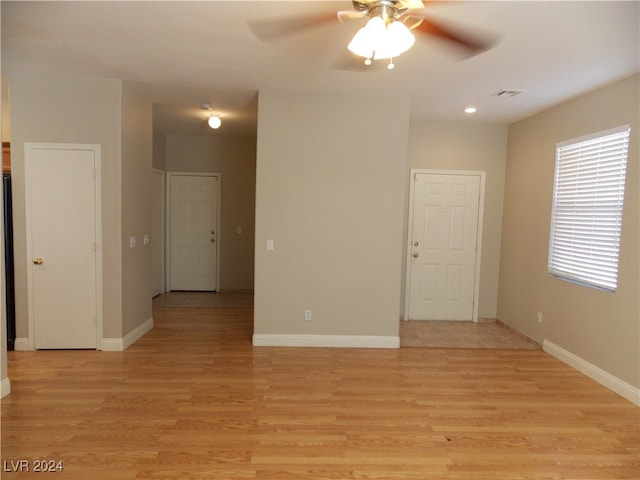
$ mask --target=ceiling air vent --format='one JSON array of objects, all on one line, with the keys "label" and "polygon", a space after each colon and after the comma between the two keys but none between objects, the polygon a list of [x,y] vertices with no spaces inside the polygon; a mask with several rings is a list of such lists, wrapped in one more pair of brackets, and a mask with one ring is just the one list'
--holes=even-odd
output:
[{"label": "ceiling air vent", "polygon": [[523,92],[522,90],[506,89],[501,89],[493,94],[492,96],[503,97],[513,97]]}]

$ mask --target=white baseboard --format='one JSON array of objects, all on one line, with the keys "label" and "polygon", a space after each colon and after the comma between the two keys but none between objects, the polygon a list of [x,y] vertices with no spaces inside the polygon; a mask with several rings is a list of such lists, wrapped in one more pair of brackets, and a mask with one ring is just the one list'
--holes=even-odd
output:
[{"label": "white baseboard", "polygon": [[8,395],[11,391],[11,386],[9,377],[1,380],[0,385],[0,398],[3,398]]},{"label": "white baseboard", "polygon": [[399,336],[361,336],[339,335],[313,335],[291,334],[254,334],[252,342],[254,346],[306,347],[329,347],[352,348],[399,348],[400,344]]},{"label": "white baseboard", "polygon": [[100,350],[107,351],[123,351],[124,349],[123,343],[123,339],[119,338],[103,338],[101,344]]},{"label": "white baseboard", "polygon": [[122,338],[103,338],[101,348],[104,351],[123,351],[133,344],[145,334],[152,329],[154,325],[153,318],[149,318],[149,319]]},{"label": "white baseboard", "polygon": [[128,334],[123,338],[123,346],[125,350],[153,328],[154,324],[153,318],[151,316],[149,319]]},{"label": "white baseboard", "polygon": [[635,404],[640,406],[640,389],[633,386],[616,377],[596,366],[564,349],[547,340],[543,340],[543,350],[561,361],[574,368],[585,375],[609,389]]},{"label": "white baseboard", "polygon": [[28,351],[32,350],[29,346],[29,339],[27,338],[16,338],[14,342],[14,350],[17,351]]}]

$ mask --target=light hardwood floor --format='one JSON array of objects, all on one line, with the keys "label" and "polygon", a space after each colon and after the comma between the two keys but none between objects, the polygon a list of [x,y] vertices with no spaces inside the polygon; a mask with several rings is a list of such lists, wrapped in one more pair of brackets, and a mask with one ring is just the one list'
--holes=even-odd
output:
[{"label": "light hardwood floor", "polygon": [[407,348],[395,349],[251,348],[252,308],[239,296],[221,304],[185,306],[168,298],[154,300],[155,328],[125,352],[65,351],[8,352],[12,393],[2,401],[2,470],[12,469],[10,461],[47,459],[64,462],[62,473],[2,472],[2,479],[214,479],[390,479],[488,479],[640,479],[640,409],[541,351],[529,349],[451,349]]}]

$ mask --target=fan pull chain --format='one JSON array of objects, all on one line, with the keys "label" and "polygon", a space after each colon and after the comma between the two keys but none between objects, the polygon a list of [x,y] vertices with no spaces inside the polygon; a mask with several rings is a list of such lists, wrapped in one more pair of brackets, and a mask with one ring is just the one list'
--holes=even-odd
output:
[{"label": "fan pull chain", "polygon": [[391,70],[395,68],[392,57],[390,57],[389,60],[389,64],[387,66],[388,69]]}]

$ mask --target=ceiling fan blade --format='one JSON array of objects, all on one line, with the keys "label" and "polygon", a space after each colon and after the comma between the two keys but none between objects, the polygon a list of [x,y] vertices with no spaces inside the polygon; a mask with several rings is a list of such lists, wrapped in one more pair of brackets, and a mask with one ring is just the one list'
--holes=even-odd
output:
[{"label": "ceiling fan blade", "polygon": [[261,41],[273,41],[299,32],[307,29],[317,27],[337,21],[337,17],[335,12],[330,13],[326,13],[306,15],[277,19],[248,21],[248,25],[253,32]]},{"label": "ceiling fan blade", "polygon": [[339,22],[343,23],[346,21],[355,20],[364,18],[368,16],[368,12],[366,11],[345,10],[343,11],[337,11],[337,18]]},{"label": "ceiling fan blade", "polygon": [[[466,52],[470,56],[477,55],[493,47],[494,41],[485,36],[468,31],[462,32],[460,28],[456,28],[447,26],[440,21],[435,21],[415,12],[411,12],[409,16],[407,24],[414,32],[424,35],[437,37],[456,45]],[[411,24],[417,22],[412,28]]]},{"label": "ceiling fan blade", "polygon": [[[424,9],[425,5],[423,1],[421,0],[405,0],[402,2],[404,7],[411,10],[416,9]],[[433,3],[433,0],[427,0],[429,4],[430,3]]]}]

